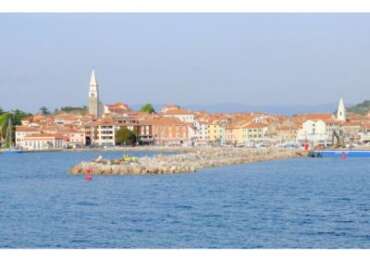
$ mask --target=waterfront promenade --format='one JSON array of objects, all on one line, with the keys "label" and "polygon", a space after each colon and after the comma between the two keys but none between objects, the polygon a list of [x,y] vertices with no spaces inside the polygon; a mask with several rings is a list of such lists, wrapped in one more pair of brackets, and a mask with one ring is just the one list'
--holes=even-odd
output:
[{"label": "waterfront promenade", "polygon": [[174,154],[159,154],[153,157],[123,157],[112,160],[108,160],[100,157],[93,161],[87,162],[82,162],[70,169],[71,174],[77,175],[82,174],[109,175],[143,175],[185,173],[192,173],[204,168],[218,167],[227,165],[242,164],[261,161],[279,160],[303,156],[306,154],[300,150],[296,150],[277,148],[256,149],[228,147],[180,147],[171,149],[157,147],[157,151],[168,152],[177,152]]}]

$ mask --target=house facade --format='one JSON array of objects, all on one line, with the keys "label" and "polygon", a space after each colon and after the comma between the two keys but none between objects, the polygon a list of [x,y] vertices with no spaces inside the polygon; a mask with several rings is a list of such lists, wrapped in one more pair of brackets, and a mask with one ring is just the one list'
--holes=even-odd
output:
[{"label": "house facade", "polygon": [[331,140],[329,133],[328,128],[326,124],[323,120],[308,120],[304,122],[303,121],[302,128],[298,130],[297,135],[297,141],[300,143],[308,143],[312,145],[313,146],[320,145],[324,145],[326,146]]},{"label": "house facade", "polygon": [[19,148],[25,150],[47,150],[60,149],[64,148],[64,138],[62,135],[56,134],[33,134],[25,137],[22,143],[18,145]]}]

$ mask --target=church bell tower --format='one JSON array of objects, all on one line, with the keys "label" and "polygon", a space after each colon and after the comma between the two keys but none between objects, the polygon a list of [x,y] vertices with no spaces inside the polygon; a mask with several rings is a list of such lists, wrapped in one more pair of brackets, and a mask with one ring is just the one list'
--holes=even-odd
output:
[{"label": "church bell tower", "polygon": [[343,98],[340,98],[338,105],[337,111],[336,118],[338,121],[345,122],[346,120],[346,110],[344,105]]},{"label": "church bell tower", "polygon": [[91,74],[90,81],[90,85],[88,99],[88,108],[89,114],[93,115],[97,118],[100,117],[100,107],[99,90],[99,86],[96,80],[95,73],[95,72],[93,69]]}]

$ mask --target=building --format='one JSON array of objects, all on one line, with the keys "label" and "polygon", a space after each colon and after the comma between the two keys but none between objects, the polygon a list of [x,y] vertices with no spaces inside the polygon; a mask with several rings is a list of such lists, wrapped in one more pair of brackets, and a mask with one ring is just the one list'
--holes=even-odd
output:
[{"label": "building", "polygon": [[263,142],[265,139],[265,135],[267,131],[267,125],[263,123],[250,122],[241,126],[242,130],[243,140],[245,144],[257,144]]},{"label": "building", "polygon": [[195,135],[194,137],[196,145],[207,145],[209,142],[209,126],[210,118],[207,116],[197,116],[193,123],[195,130]]},{"label": "building", "polygon": [[301,143],[309,143],[313,146],[319,145],[320,144],[325,145],[329,142],[329,137],[327,129],[326,124],[323,120],[307,120],[302,124],[302,128],[298,130],[297,137],[297,141]]},{"label": "building", "polygon": [[68,130],[61,133],[64,137],[65,145],[68,149],[70,147],[75,148],[82,147],[86,145],[86,136],[84,131],[82,130],[78,130],[70,129],[72,130]]},{"label": "building", "polygon": [[101,116],[102,112],[102,104],[100,100],[99,87],[95,75],[95,71],[93,70],[91,74],[90,81],[90,85],[88,97],[89,97],[88,102],[88,109],[89,113],[97,118],[98,118]]},{"label": "building", "polygon": [[88,146],[89,146],[96,142],[95,141],[97,138],[97,131],[95,126],[95,122],[94,122],[90,121],[92,122],[84,122],[82,126],[81,127],[81,132],[82,130],[85,136],[85,145]]},{"label": "building", "polygon": [[121,115],[132,111],[128,106],[128,105],[121,102],[117,102],[117,103],[109,105],[104,105],[104,114],[112,114]]},{"label": "building", "polygon": [[155,144],[162,145],[192,145],[193,143],[192,136],[194,129],[193,125],[189,123],[183,122],[176,118],[167,118],[160,117],[156,118],[153,118],[148,124],[152,125],[152,134]]},{"label": "building", "polygon": [[352,120],[345,122],[342,124],[342,128],[344,137],[344,141],[347,143],[355,143],[360,142],[361,139],[360,134],[361,130],[363,129],[360,121],[350,121]]},{"label": "building", "polygon": [[285,144],[289,143],[291,144],[296,143],[297,138],[297,134],[299,127],[295,125],[290,126],[286,126],[282,125],[284,126],[278,126],[276,129],[276,134],[271,138],[273,143],[281,144]]},{"label": "building", "polygon": [[148,120],[143,120],[139,121],[138,131],[137,132],[137,136],[139,143],[144,144],[152,144],[154,143],[153,132],[153,127],[150,121],[150,120],[146,119]]},{"label": "building", "polygon": [[59,113],[53,116],[53,124],[58,125],[64,126],[65,125],[74,125],[78,126],[81,125],[81,120],[82,116],[80,115],[73,114],[67,113],[63,112],[65,113]]},{"label": "building", "polygon": [[296,143],[297,132],[301,125],[301,124],[298,123],[292,120],[290,117],[286,116],[275,116],[275,120],[272,122],[268,124],[268,126],[267,130],[265,134],[265,139],[269,141],[271,145],[272,144],[278,145],[279,144],[283,144],[283,145]]},{"label": "building", "polygon": [[[137,135],[139,142],[141,138],[145,139],[145,142],[151,142],[151,127],[145,124],[141,126],[145,129],[141,130],[139,121],[134,118],[126,117],[121,117],[117,118],[111,117],[103,117],[105,118],[100,118],[94,122],[95,130],[94,129],[95,135],[93,140],[93,144],[100,146],[116,146],[116,135],[117,131],[121,128],[126,128],[132,131]],[[90,131],[90,137],[91,135],[91,129]]]},{"label": "building", "polygon": [[96,137],[94,140],[94,144],[100,146],[114,146],[115,144],[115,134],[118,127],[116,123],[112,118],[101,118],[100,120],[99,118],[95,124],[96,128]]},{"label": "building", "polygon": [[38,127],[31,127],[27,125],[23,125],[21,126],[16,126],[15,133],[15,146],[19,148],[26,147],[25,141],[25,137],[32,135],[39,134],[41,133],[41,129]]},{"label": "building", "polygon": [[21,144],[17,144],[20,149],[29,150],[43,150],[58,149],[62,149],[64,146],[64,138],[62,135],[58,134],[48,134],[43,133],[39,134],[34,134],[26,136],[25,136],[23,141]]},{"label": "building", "polygon": [[226,119],[212,119],[208,125],[208,140],[210,144],[219,144],[221,145],[225,143],[225,137],[226,127],[228,124],[228,120]]},{"label": "building", "polygon": [[177,118],[182,121],[185,122],[193,124],[194,122],[194,117],[195,119],[194,113],[188,110],[184,109],[179,106],[175,105],[167,105],[161,109],[160,115],[164,117],[173,117]]},{"label": "building", "polygon": [[247,122],[243,120],[239,121],[240,120],[235,120],[226,126],[225,131],[225,143],[231,145],[245,145],[245,138],[243,135],[243,130],[242,126]]},{"label": "building", "polygon": [[361,129],[359,133],[359,141],[362,143],[370,143],[370,124],[369,122],[365,122],[361,125]]}]

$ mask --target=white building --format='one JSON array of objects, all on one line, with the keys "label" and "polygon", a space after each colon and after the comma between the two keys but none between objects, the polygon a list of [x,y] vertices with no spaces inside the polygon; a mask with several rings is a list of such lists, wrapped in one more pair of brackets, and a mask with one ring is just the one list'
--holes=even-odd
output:
[{"label": "white building", "polygon": [[36,127],[24,126],[16,126],[15,137],[15,145],[20,148],[25,147],[25,137],[32,135],[38,134],[42,133],[41,132],[40,128]]},{"label": "white building", "polygon": [[131,131],[135,131],[135,124],[130,124],[120,123],[113,120],[109,118],[100,118],[96,124],[96,139],[93,140],[94,144],[101,146],[112,146],[116,145],[116,133],[121,127],[125,127]]},{"label": "white building", "polygon": [[105,125],[98,125],[97,128],[97,138],[94,143],[100,146],[114,146],[115,144],[115,140],[116,126],[107,124]]},{"label": "white building", "polygon": [[331,135],[328,128],[326,123],[322,120],[307,120],[302,124],[302,128],[298,130],[297,135],[297,141],[301,143],[307,143],[311,144],[315,146],[319,144],[327,145],[331,140]]},{"label": "white building", "polygon": [[195,143],[198,145],[205,145],[209,143],[209,123],[207,119],[201,118],[197,118],[199,119],[195,119],[193,123],[194,127],[194,135]]},{"label": "white building", "polygon": [[24,137],[23,143],[17,145],[20,149],[29,150],[43,150],[58,149],[62,149],[64,146],[64,140],[63,136],[56,134],[35,134]]}]

